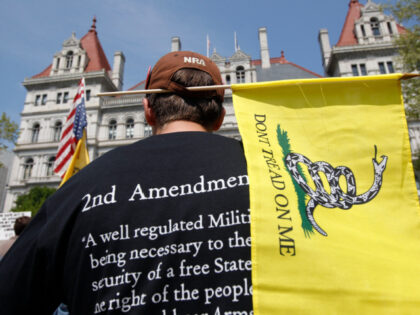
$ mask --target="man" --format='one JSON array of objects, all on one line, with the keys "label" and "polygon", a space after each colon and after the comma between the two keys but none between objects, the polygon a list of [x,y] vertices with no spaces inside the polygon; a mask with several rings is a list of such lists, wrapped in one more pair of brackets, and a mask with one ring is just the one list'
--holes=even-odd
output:
[{"label": "man", "polygon": [[144,111],[147,122],[152,126],[154,135],[131,145],[114,150],[97,159],[73,177],[46,202],[26,232],[0,266],[0,308],[5,314],[50,313],[62,302],[67,305],[71,314],[158,314],[167,315],[190,314],[252,314],[252,299],[250,247],[248,183],[246,164],[240,142],[210,133],[221,126],[225,112],[222,106],[224,90],[190,92],[184,87],[222,84],[219,68],[209,59],[193,52],[173,52],[162,57],[154,67],[146,83],[146,89],[168,89],[170,94],[149,94],[144,100]]},{"label": "man", "polygon": [[26,216],[22,216],[17,218],[16,218],[13,229],[14,227],[15,236],[14,236],[8,240],[0,241],[0,259],[4,258],[3,257],[11,247],[22,232],[29,223],[31,219],[30,217]]}]

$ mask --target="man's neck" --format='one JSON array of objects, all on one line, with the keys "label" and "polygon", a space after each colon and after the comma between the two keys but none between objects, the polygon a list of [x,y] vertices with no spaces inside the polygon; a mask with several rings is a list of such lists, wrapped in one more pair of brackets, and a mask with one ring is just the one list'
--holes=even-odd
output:
[{"label": "man's neck", "polygon": [[156,135],[169,133],[180,132],[196,131],[203,132],[208,132],[208,130],[203,126],[195,122],[183,120],[179,120],[177,121],[173,121],[166,124],[160,128],[157,128],[155,132]]}]

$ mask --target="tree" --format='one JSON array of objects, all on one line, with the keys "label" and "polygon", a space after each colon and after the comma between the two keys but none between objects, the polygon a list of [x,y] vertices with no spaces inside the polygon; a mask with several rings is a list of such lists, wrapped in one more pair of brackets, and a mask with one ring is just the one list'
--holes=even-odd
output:
[{"label": "tree", "polygon": [[9,117],[7,116],[5,112],[3,112],[0,118],[0,151],[1,149],[5,149],[8,147],[7,144],[8,142],[15,143],[17,139],[18,135],[18,126],[15,122],[11,121]]},{"label": "tree", "polygon": [[33,217],[37,213],[40,208],[47,198],[53,194],[56,190],[56,189],[44,186],[37,186],[32,188],[31,188],[29,192],[25,194],[18,196],[16,202],[16,206],[10,210],[14,212],[27,211],[31,211]]},{"label": "tree", "polygon": [[[408,22],[413,26],[405,26],[406,32],[398,37],[395,42],[399,48],[400,60],[403,65],[403,71],[408,73],[420,71],[420,0],[397,0],[394,5],[390,4],[385,5],[385,9],[388,9],[395,16],[399,23]],[[418,77],[412,79],[403,81],[403,93],[406,106],[407,119],[420,119],[420,78]]]}]

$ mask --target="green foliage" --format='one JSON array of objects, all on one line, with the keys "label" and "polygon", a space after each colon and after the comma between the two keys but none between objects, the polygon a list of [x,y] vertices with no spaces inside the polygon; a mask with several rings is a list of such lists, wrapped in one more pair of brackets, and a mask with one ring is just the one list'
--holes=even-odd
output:
[{"label": "green foliage", "polygon": [[[395,4],[388,4],[384,6],[385,9],[390,11],[399,23],[407,22],[410,26],[404,26],[407,31],[405,34],[401,34],[395,41],[399,48],[400,57],[400,61],[403,65],[403,71],[407,73],[420,71],[420,0],[397,0]],[[404,81],[402,85],[404,99],[406,106],[407,119],[420,119],[420,78],[416,78]]]},{"label": "green foliage", "polygon": [[5,112],[3,112],[0,118],[0,149],[4,149],[7,148],[7,142],[15,143],[17,139],[18,135],[18,126],[15,122],[11,121],[9,117],[7,116]]},{"label": "green foliage", "polygon": [[416,172],[420,172],[420,152],[415,152],[417,153],[413,153],[413,160],[412,158],[413,163],[413,167]]},{"label": "green foliage", "polygon": [[28,193],[18,196],[16,202],[16,206],[10,210],[14,212],[25,211],[31,211],[33,217],[38,211],[47,198],[53,194],[57,189],[44,186],[36,186],[31,189]]}]

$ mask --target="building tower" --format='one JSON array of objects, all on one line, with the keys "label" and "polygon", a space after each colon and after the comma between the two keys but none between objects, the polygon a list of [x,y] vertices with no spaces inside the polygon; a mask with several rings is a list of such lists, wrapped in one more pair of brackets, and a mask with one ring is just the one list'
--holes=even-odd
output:
[{"label": "building tower", "polygon": [[122,78],[124,67],[124,55],[120,52],[116,52],[114,60],[114,71],[112,71],[98,37],[96,29],[96,18],[94,18],[90,30],[79,40],[74,33],[68,39],[63,42],[61,50],[54,54],[51,64],[38,74],[24,80],[23,85],[27,91],[24,106],[21,113],[20,132],[14,151],[16,155],[13,165],[4,207],[6,211],[13,207],[14,202],[19,194],[26,192],[32,187],[42,185],[53,187],[57,187],[60,181],[59,177],[53,173],[53,164],[60,138],[61,130],[77,90],[79,80],[84,76],[86,81],[86,104],[88,124],[87,132],[89,153],[92,159],[96,157],[100,148],[97,140],[100,133],[103,115],[102,100],[94,96],[98,93],[104,91],[115,91],[122,87]]},{"label": "building tower", "polygon": [[324,69],[326,75],[334,77],[368,75],[385,74],[401,71],[401,65],[397,62],[398,50],[393,40],[400,34],[405,32],[404,28],[396,23],[395,19],[391,16],[386,15],[381,11],[380,6],[370,0],[364,5],[357,0],[350,0],[347,15],[338,41],[335,46],[331,47],[327,29],[321,29],[319,33],[319,41]]}]

